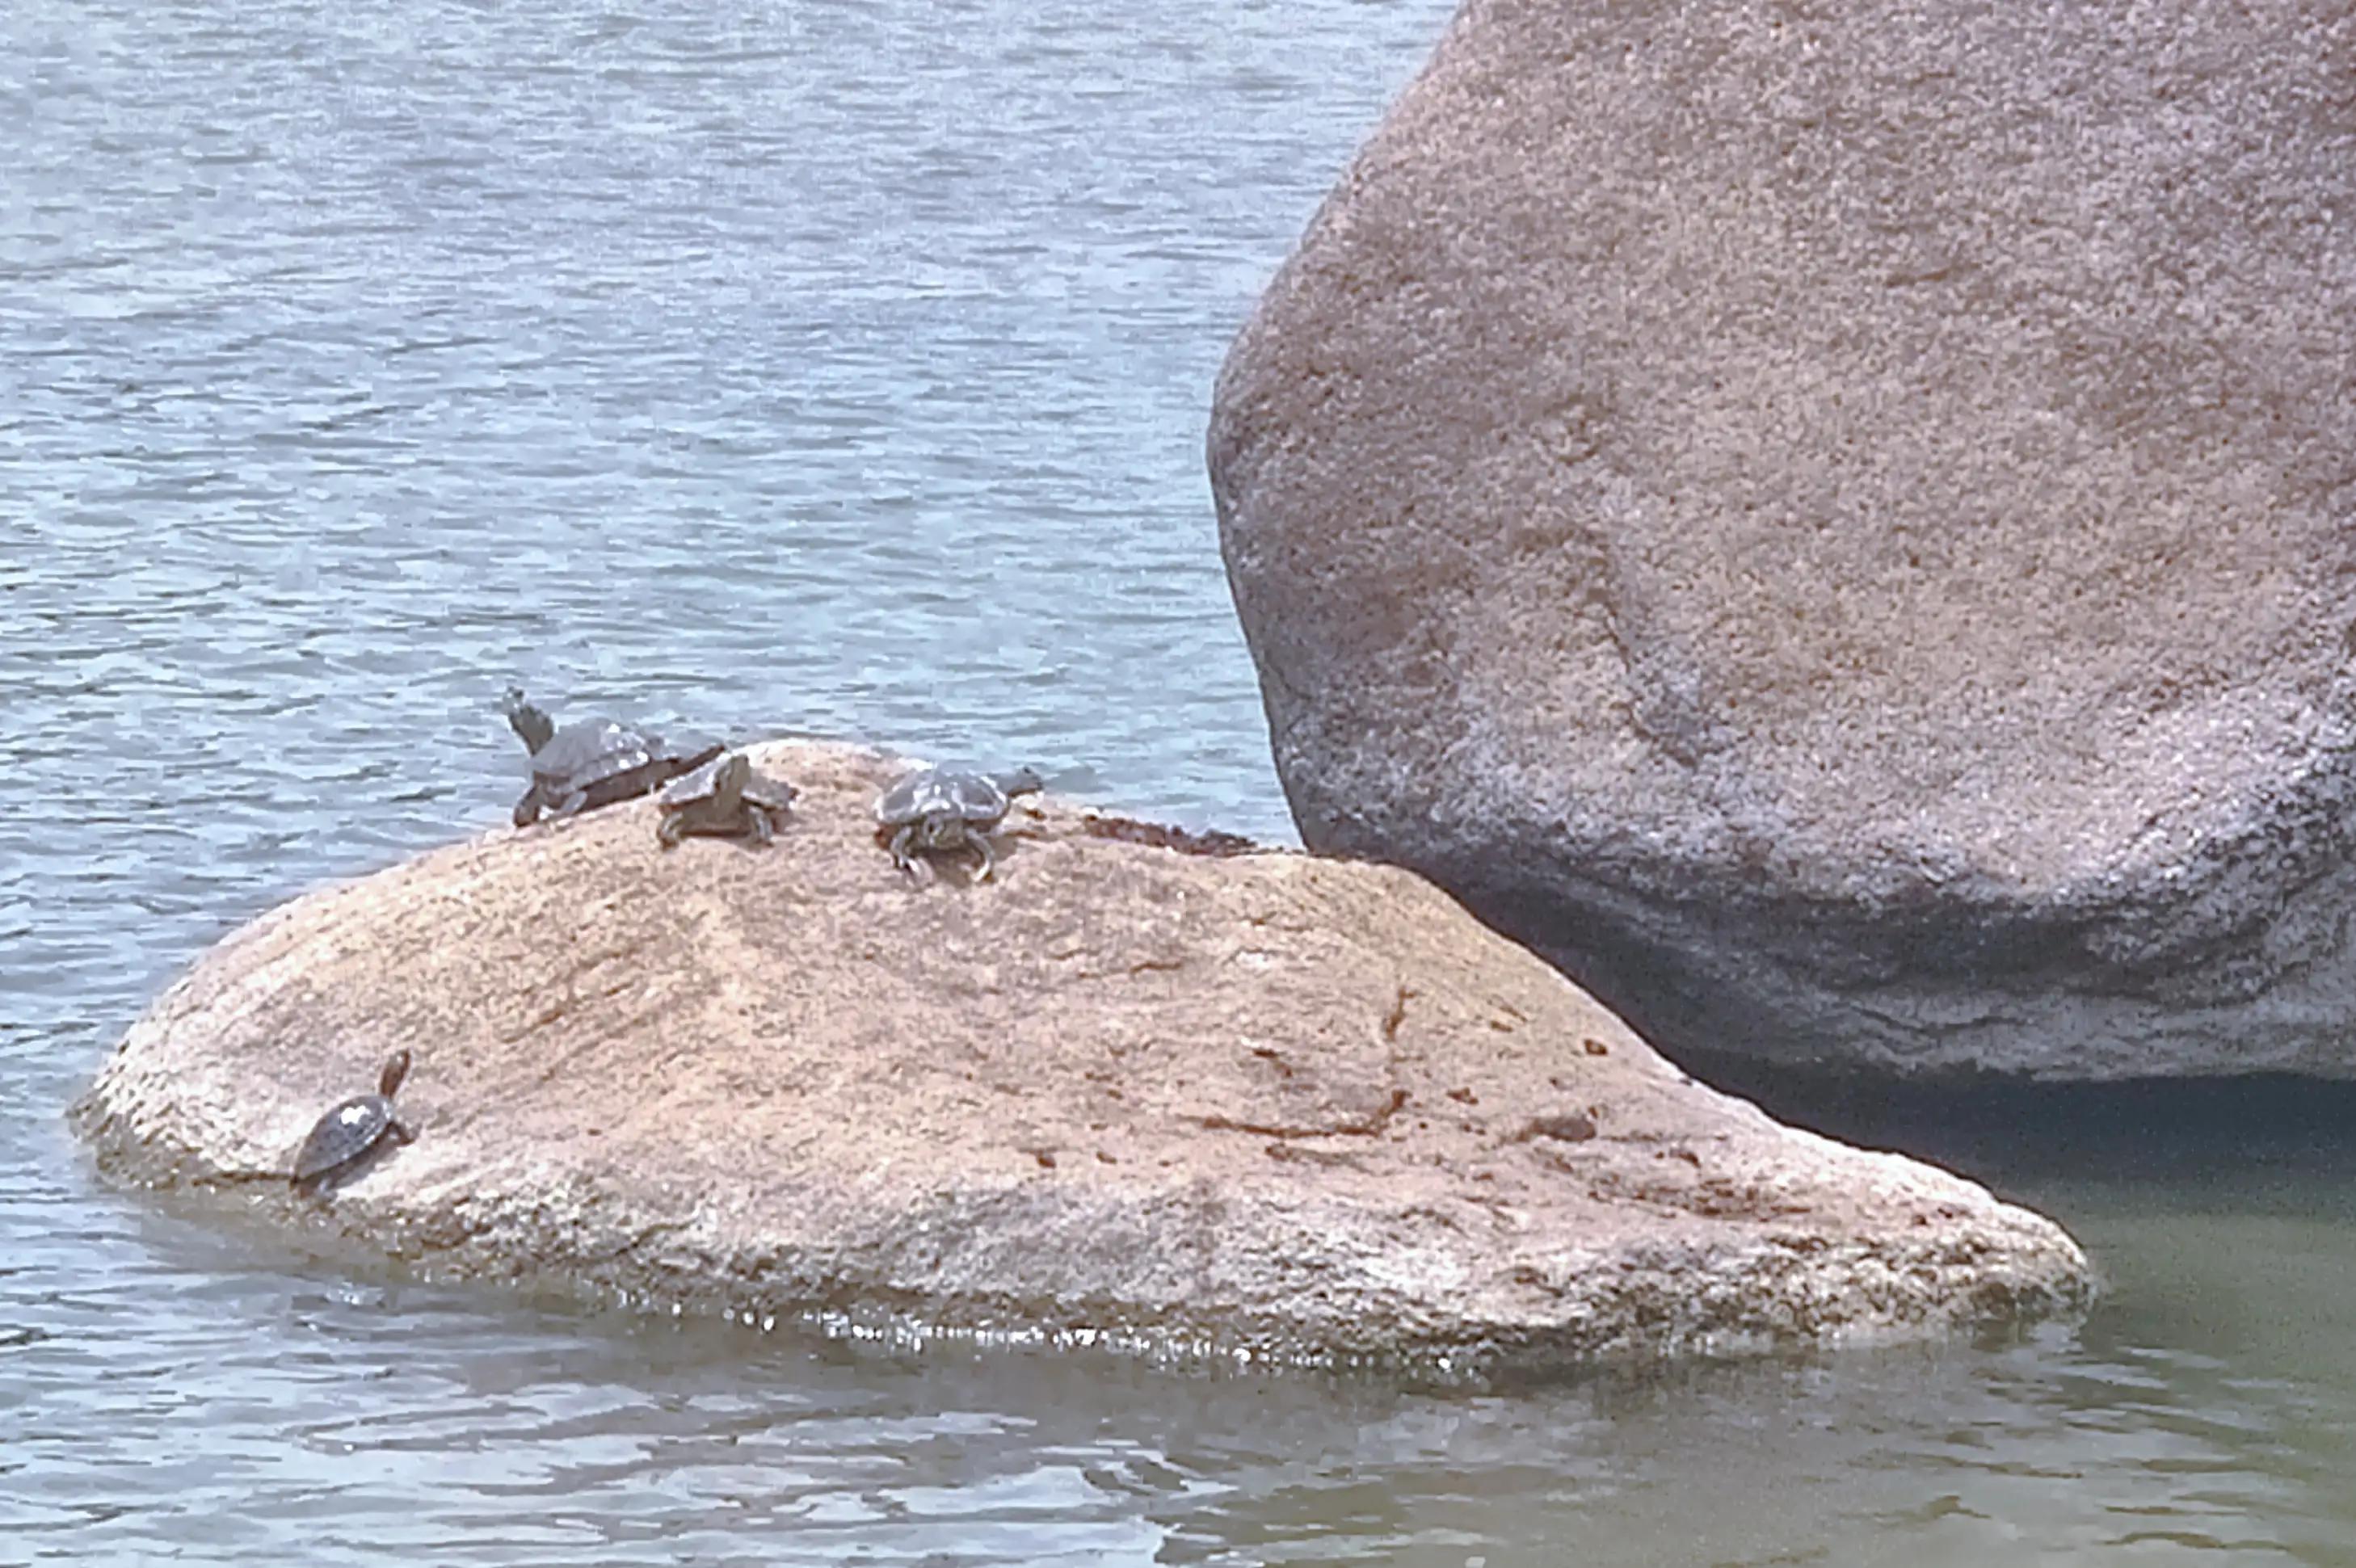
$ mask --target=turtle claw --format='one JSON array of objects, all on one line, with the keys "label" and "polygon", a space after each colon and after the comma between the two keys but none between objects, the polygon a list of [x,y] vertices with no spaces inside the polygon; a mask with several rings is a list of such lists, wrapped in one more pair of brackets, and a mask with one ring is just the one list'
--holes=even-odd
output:
[{"label": "turtle claw", "polygon": [[888,841],[887,850],[894,869],[909,878],[913,881],[918,880],[917,870],[910,848],[916,835],[916,826],[912,823],[900,826]]}]

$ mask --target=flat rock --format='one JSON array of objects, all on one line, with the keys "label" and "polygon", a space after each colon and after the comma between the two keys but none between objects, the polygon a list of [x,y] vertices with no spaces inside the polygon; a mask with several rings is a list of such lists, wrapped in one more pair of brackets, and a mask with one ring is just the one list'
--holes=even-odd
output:
[{"label": "flat rock", "polygon": [[[763,769],[800,787],[792,822],[766,850],[706,838],[659,850],[650,801],[455,846],[284,905],[221,942],[137,1021],[73,1114],[108,1171],[129,1181],[208,1188],[288,1222],[327,1226],[444,1276],[567,1278],[590,1290],[770,1316],[867,1315],[926,1330],[1011,1333],[1314,1364],[1360,1360],[1538,1367],[1603,1355],[1915,1336],[2075,1309],[2089,1295],[2086,1259],[2057,1226],[1932,1167],[1799,1133],[1684,1077],[1587,996],[1408,871],[1282,852],[1184,853],[1053,800],[1016,808],[996,884],[907,886],[875,842],[870,804],[894,764],[869,752],[795,741],[758,749]],[[316,1200],[295,1198],[277,1178],[316,1116],[403,1047],[416,1061],[398,1104],[418,1134]]]},{"label": "flat rock", "polygon": [[2235,8],[2209,0],[1630,6],[1472,0],[1344,178],[1234,347],[1217,390],[1208,448],[1230,579],[1263,685],[1280,772],[1307,844],[1414,867],[1557,961],[1668,1051],[1880,1072],[2094,1079],[2254,1072],[2356,1073],[2356,10],[2337,3]]}]

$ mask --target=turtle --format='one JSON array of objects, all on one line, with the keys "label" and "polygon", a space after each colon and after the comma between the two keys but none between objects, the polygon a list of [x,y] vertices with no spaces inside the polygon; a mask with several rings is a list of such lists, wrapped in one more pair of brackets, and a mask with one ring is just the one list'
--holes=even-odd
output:
[{"label": "turtle", "polygon": [[382,1066],[376,1093],[353,1096],[337,1104],[317,1120],[296,1154],[290,1175],[290,1184],[298,1191],[316,1189],[337,1174],[346,1171],[388,1138],[403,1145],[413,1140],[414,1133],[396,1117],[391,1100],[411,1066],[411,1054],[406,1049],[396,1051]]},{"label": "turtle", "polygon": [[964,766],[930,765],[906,773],[879,795],[874,812],[894,865],[916,880],[921,877],[915,855],[948,853],[970,847],[979,855],[980,864],[973,880],[983,882],[992,878],[995,861],[989,836],[1003,818],[1013,796],[1044,789],[1041,775],[1027,767],[997,776]]},{"label": "turtle", "polygon": [[749,837],[755,845],[767,845],[775,829],[782,826],[797,792],[791,784],[766,777],[755,769],[747,754],[731,749],[667,784],[658,800],[662,813],[657,835],[662,848],[673,848],[688,836]]},{"label": "turtle", "polygon": [[723,748],[717,742],[698,742],[685,749],[670,746],[659,736],[601,716],[557,727],[546,712],[527,701],[520,688],[509,688],[503,707],[508,721],[531,754],[532,782],[513,810],[513,822],[519,827],[534,822],[544,809],[563,816],[641,795],[718,756]]}]

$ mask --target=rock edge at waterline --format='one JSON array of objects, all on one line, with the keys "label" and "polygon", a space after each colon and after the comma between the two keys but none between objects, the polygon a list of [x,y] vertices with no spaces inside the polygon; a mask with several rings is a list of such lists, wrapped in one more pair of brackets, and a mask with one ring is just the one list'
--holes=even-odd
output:
[{"label": "rock edge at waterline", "polygon": [[[273,910],[209,952],[136,1022],[73,1114],[108,1172],[134,1182],[220,1188],[450,1276],[566,1277],[588,1287],[782,1316],[882,1315],[931,1330],[1014,1331],[1309,1363],[1365,1360],[1527,1369],[1597,1357],[1911,1337],[2076,1309],[2091,1292],[2085,1257],[2058,1227],[1945,1172],[1795,1131],[1682,1076],[1586,995],[1407,871],[1278,852],[1213,858],[1101,837],[1062,801],[1015,810],[996,886],[909,889],[873,841],[870,803],[893,764],[851,749],[793,741],[761,748],[761,766],[802,789],[791,823],[767,850],[702,838],[662,851],[650,801],[447,848]],[[317,1203],[240,1174],[282,1169],[319,1110],[366,1084],[395,1048],[416,1054],[399,1104],[418,1135]]]}]

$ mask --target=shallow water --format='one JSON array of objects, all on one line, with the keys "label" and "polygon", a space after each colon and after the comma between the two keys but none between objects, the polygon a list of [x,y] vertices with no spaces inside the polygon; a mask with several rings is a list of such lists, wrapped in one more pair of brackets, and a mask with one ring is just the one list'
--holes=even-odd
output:
[{"label": "shallow water", "polygon": [[1257,289],[1445,18],[1443,4],[716,5],[645,10],[397,0],[374,8],[16,0],[0,13],[0,1562],[1229,1563],[1607,1563],[2356,1561],[2356,1176],[2333,1105],[2201,1125],[2205,1158],[2125,1158],[2192,1139],[2177,1110],[2072,1157],[2076,1125],[1956,1156],[2072,1222],[2115,1281],[2092,1321],[2014,1342],[1600,1376],[1553,1388],[1442,1395],[1309,1378],[1179,1377],[1115,1361],[868,1345],[438,1289],[98,1188],[58,1115],[145,999],[220,932],[294,891],[504,819],[520,764],[492,704],[516,677],[554,702],[740,733],[802,730],[1044,765],[1059,785],[1147,816],[1289,837],[1215,551],[1199,446],[1210,378]]}]

